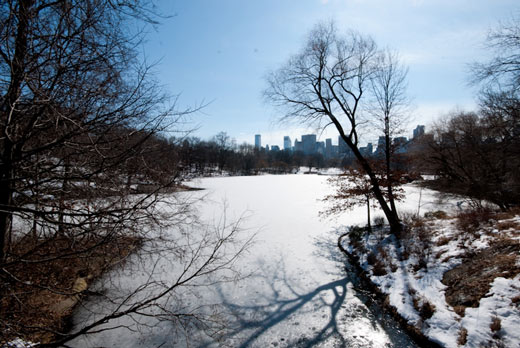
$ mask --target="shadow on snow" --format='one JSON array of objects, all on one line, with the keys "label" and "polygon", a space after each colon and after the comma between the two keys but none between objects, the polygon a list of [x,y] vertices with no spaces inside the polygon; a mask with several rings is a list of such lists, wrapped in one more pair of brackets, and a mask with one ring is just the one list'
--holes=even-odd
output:
[{"label": "shadow on snow", "polygon": [[[378,308],[369,299],[370,295],[359,289],[353,290],[353,284],[357,284],[356,277],[352,273],[345,257],[337,247],[337,237],[343,232],[337,229],[327,237],[315,239],[314,244],[316,248],[315,256],[333,261],[334,266],[326,272],[333,277],[340,278],[309,290],[301,290],[297,279],[288,279],[283,255],[273,264],[277,266],[271,269],[259,260],[258,271],[252,278],[256,278],[253,283],[268,287],[268,290],[257,291],[249,296],[247,303],[233,303],[228,293],[220,287],[217,290],[223,305],[231,315],[233,323],[229,329],[218,341],[226,343],[230,340],[234,342],[233,346],[244,348],[254,345],[258,338],[279,325],[288,325],[287,330],[300,325],[295,316],[310,318],[313,326],[299,331],[303,333],[300,337],[288,339],[276,337],[279,343],[270,342],[275,346],[279,344],[289,347],[313,347],[329,341],[335,346],[343,347],[352,346],[373,346],[369,337],[360,342],[356,335],[345,337],[345,325],[364,319],[372,331],[381,331],[381,325],[389,337],[389,346],[404,347],[415,347],[411,342],[391,320],[380,313]],[[352,304],[347,305],[345,301],[349,291],[364,304],[369,306]],[[202,347],[210,346],[215,343],[208,343]],[[314,319],[321,314],[321,319]]]}]

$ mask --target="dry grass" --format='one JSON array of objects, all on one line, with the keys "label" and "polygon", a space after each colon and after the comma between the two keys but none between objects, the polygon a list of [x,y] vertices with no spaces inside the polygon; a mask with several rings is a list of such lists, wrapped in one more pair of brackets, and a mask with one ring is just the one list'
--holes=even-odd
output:
[{"label": "dry grass", "polygon": [[514,218],[516,216],[520,215],[520,207],[514,207],[504,212],[499,212],[495,214],[496,221],[497,220],[505,220]]},{"label": "dry grass", "polygon": [[500,331],[501,329],[501,322],[500,318],[499,318],[495,316],[495,318],[494,316],[490,325],[490,328],[492,332],[496,333]]},{"label": "dry grass", "polygon": [[513,230],[520,230],[520,223],[519,223],[515,221],[501,221],[496,224],[496,228],[500,231]]},{"label": "dry grass", "polygon": [[456,227],[462,232],[467,234],[474,235],[477,230],[484,224],[489,222],[493,215],[491,210],[482,208],[481,209],[465,210],[467,211],[460,212],[457,216]]},{"label": "dry grass", "polygon": [[420,316],[423,321],[423,322],[432,317],[436,309],[435,306],[428,301],[424,298],[418,296],[417,297],[415,293],[411,293],[414,307],[416,309]]},{"label": "dry grass", "polygon": [[441,246],[446,245],[450,243],[452,239],[450,237],[446,236],[442,236],[435,242],[436,246]]},{"label": "dry grass", "polygon": [[429,212],[428,212],[424,214],[424,218],[430,220],[443,220],[451,218],[447,213],[441,210],[437,210],[439,211]]},{"label": "dry grass", "polygon": [[459,306],[454,306],[453,308],[454,312],[458,314],[459,316],[464,317],[465,313],[465,311],[466,307],[462,305],[457,305]]},{"label": "dry grass", "polygon": [[[103,241],[98,239],[92,238],[79,241],[64,237],[36,241],[22,240],[15,243],[11,255],[11,264],[5,267],[7,273],[1,274],[0,295],[0,310],[2,317],[0,324],[0,346],[16,337],[20,337],[26,340],[34,342],[47,343],[53,340],[54,336],[53,331],[57,332],[66,330],[69,324],[68,320],[73,308],[59,305],[65,301],[80,295],[75,288],[78,278],[90,282],[98,277],[105,271],[126,258],[140,243],[137,239],[129,237]],[[40,261],[45,258],[46,262]]]},{"label": "dry grass", "polygon": [[459,332],[459,335],[457,340],[457,344],[460,346],[464,346],[467,342],[467,336],[468,334],[467,329],[466,329],[462,327]]},{"label": "dry grass", "polygon": [[502,238],[498,238],[487,248],[483,250],[466,257],[460,265],[450,270],[444,274],[442,282],[447,286],[445,294],[447,303],[462,317],[466,307],[478,307],[481,298],[487,294],[493,281],[497,277],[512,278],[520,273],[520,267],[517,262],[519,251],[520,253],[520,243],[514,239]]}]

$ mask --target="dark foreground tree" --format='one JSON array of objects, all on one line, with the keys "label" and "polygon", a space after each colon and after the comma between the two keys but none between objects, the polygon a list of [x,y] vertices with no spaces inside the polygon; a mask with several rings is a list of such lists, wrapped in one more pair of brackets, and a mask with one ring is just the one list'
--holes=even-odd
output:
[{"label": "dark foreground tree", "polygon": [[[285,118],[296,119],[324,126],[333,125],[351,150],[370,182],[374,196],[389,222],[392,232],[397,233],[402,229],[392,194],[386,199],[382,191],[384,188],[366,157],[359,150],[359,142],[368,119],[366,112],[374,98],[395,98],[387,101],[381,99],[383,114],[377,113],[384,123],[381,128],[386,129],[389,137],[390,131],[391,119],[400,115],[394,113],[393,102],[402,97],[401,86],[398,94],[391,94],[395,83],[403,85],[404,76],[401,69],[391,70],[387,60],[383,59],[384,55],[378,50],[374,41],[370,38],[351,32],[343,36],[338,34],[333,24],[319,24],[312,30],[304,47],[300,53],[294,56],[281,68],[270,75],[268,79],[268,87],[265,93],[267,99],[285,110]],[[387,83],[391,85],[383,86],[379,83]],[[391,74],[390,78],[384,74]],[[390,151],[386,152],[390,156]]]},{"label": "dark foreground tree", "polygon": [[[179,122],[190,110],[178,112],[149,76],[148,67],[140,64],[137,54],[141,35],[136,23],[152,23],[154,16],[149,1],[125,1],[86,0],[76,1],[24,0],[5,0],[0,3],[0,302],[2,311],[0,344],[15,337],[32,337],[51,344],[61,344],[80,335],[96,332],[102,323],[105,330],[115,326],[114,319],[126,316],[153,316],[178,322],[204,319],[195,313],[176,312],[164,306],[163,300],[175,298],[181,288],[219,270],[230,267],[243,247],[229,247],[237,231],[237,225],[226,224],[214,231],[196,225],[187,200],[165,193],[175,189],[181,180],[174,148],[162,136],[164,131],[178,130]],[[85,283],[116,263],[121,263],[137,245],[142,262],[150,262],[147,250],[157,259],[167,260],[178,273],[174,279],[163,279],[151,269],[141,283],[127,288],[124,295],[107,292],[104,299],[113,306],[106,306],[104,311],[74,328],[49,326],[46,319],[71,310],[70,302],[81,301]],[[20,301],[20,295],[34,294],[31,301]],[[186,232],[186,224],[198,227]]]}]

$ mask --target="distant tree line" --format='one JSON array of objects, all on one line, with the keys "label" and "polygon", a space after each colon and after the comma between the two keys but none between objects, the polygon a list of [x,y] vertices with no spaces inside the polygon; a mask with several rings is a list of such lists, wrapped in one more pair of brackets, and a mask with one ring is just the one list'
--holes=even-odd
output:
[{"label": "distant tree line", "polygon": [[178,155],[181,167],[184,175],[200,176],[227,173],[233,175],[255,175],[261,173],[290,173],[296,171],[299,167],[304,166],[311,168],[320,168],[346,166],[353,161],[349,158],[328,158],[319,153],[308,155],[300,151],[281,150],[277,151],[267,151],[261,148],[256,148],[250,144],[244,143],[239,145],[224,132],[220,132],[210,140],[202,140],[196,137],[187,137],[183,139],[170,138],[170,142],[175,148]]}]

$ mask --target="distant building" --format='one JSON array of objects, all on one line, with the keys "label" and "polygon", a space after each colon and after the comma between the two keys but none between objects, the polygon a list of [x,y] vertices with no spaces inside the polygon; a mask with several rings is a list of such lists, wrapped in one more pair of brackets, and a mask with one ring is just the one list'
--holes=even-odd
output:
[{"label": "distant building", "polygon": [[385,155],[386,151],[386,141],[385,136],[380,136],[378,140],[378,144],[376,149],[375,154],[379,156]]},{"label": "distant building", "polygon": [[270,148],[268,144],[266,144],[265,151],[268,152],[270,151]]},{"label": "distant building", "polygon": [[317,142],[316,145],[316,152],[322,155],[325,155],[325,142]]},{"label": "distant building", "polygon": [[425,126],[423,125],[418,125],[413,131],[413,139],[416,139],[421,136],[424,135],[425,131]]},{"label": "distant building", "polygon": [[280,147],[277,145],[272,145],[271,147],[271,151],[277,152],[280,151]]},{"label": "distant building", "polygon": [[255,148],[260,149],[261,147],[261,136],[260,134],[256,134],[255,137]]},{"label": "distant building", "polygon": [[373,147],[372,143],[368,143],[367,146],[363,147],[362,147],[359,149],[361,154],[368,157],[372,156],[373,151]]},{"label": "distant building", "polygon": [[367,147],[367,153],[370,155],[372,155],[373,151],[373,147],[372,143],[368,143],[366,149]]},{"label": "distant building", "polygon": [[333,155],[333,151],[332,140],[331,138],[327,138],[325,141],[325,155],[327,158],[331,158]]},{"label": "distant building", "polygon": [[340,155],[344,154],[348,152],[348,147],[346,143],[341,136],[338,136],[338,150]]},{"label": "distant building", "polygon": [[394,151],[395,154],[405,153],[407,149],[407,145],[408,141],[406,137],[397,137],[393,139]]},{"label": "distant building", "polygon": [[314,134],[309,134],[307,135],[302,135],[303,150],[304,154],[312,154],[316,153],[316,147],[317,149],[316,142],[316,135]]},{"label": "distant building", "polygon": [[297,141],[299,140],[295,139],[294,147],[294,151],[297,152],[303,152],[303,142],[301,141]]},{"label": "distant building", "polygon": [[284,136],[283,143],[284,141],[284,150],[290,151],[292,148],[291,144],[291,140],[289,136]]}]

